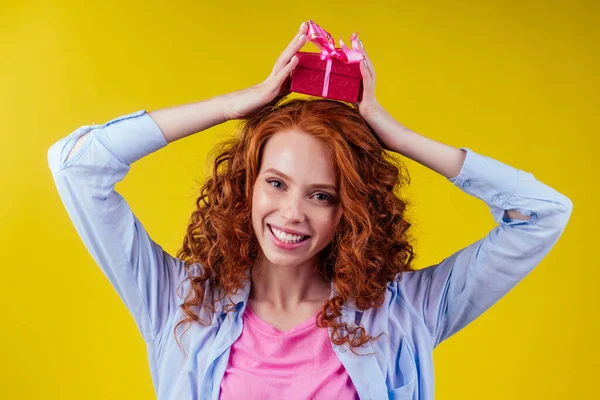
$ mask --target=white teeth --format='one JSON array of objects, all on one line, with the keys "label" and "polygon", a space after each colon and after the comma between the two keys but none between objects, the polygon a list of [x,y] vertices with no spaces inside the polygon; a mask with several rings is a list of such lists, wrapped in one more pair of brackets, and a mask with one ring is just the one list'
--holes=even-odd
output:
[{"label": "white teeth", "polygon": [[287,234],[271,226],[272,231],[279,240],[286,242],[298,242],[305,236],[302,236]]}]

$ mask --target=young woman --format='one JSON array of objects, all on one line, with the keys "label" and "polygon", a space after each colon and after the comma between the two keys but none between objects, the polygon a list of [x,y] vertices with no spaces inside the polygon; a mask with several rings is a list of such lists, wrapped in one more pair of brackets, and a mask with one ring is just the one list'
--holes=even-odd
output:
[{"label": "young woman", "polygon": [[[142,110],[99,125],[82,126],[50,147],[48,158],[55,182],[69,215],[85,245],[126,304],[147,344],[152,378],[159,399],[434,399],[432,350],[492,306],[532,270],[550,250],[564,230],[572,210],[571,200],[531,175],[466,148],[455,148],[419,135],[397,122],[374,98],[375,72],[367,54],[361,67],[364,83],[363,100],[354,106],[327,99],[280,101],[288,92],[289,77],[297,62],[295,54],[306,42],[304,23],[264,82],[247,89],[196,103],[149,112]],[[174,258],[153,241],[114,185],[125,177],[132,163],[176,140],[233,118],[246,120],[238,137],[219,146],[212,174],[202,188],[181,249]],[[414,256],[404,215],[407,203],[396,194],[409,178],[384,150],[400,153],[441,174],[462,191],[485,202],[498,225],[478,241],[430,267],[415,271],[411,264]]]}]

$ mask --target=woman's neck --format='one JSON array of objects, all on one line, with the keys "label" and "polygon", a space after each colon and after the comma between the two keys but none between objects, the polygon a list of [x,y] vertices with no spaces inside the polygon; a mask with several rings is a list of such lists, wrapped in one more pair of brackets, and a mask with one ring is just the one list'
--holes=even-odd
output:
[{"label": "woman's neck", "polygon": [[270,304],[273,309],[292,312],[307,304],[321,304],[329,299],[331,290],[331,283],[326,281],[310,260],[302,264],[294,266],[273,265],[270,261],[264,259],[255,263],[251,271],[251,287],[249,297],[250,301]]}]

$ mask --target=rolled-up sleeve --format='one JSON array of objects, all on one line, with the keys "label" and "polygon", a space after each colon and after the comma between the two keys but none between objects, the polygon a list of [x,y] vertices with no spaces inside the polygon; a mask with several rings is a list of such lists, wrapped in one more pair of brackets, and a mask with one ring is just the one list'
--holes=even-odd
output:
[{"label": "rolled-up sleeve", "polygon": [[[154,242],[132,211],[126,200],[115,189],[116,183],[124,179],[132,163],[145,156],[166,146],[166,141],[159,127],[143,109],[114,119],[104,124],[82,126],[52,145],[48,152],[48,162],[58,193],[77,232],[93,258],[114,287],[132,315],[144,339],[148,342],[160,336],[169,318],[177,310],[176,288],[186,275],[182,262],[166,253],[161,246]],[[66,161],[67,156],[79,138],[86,133],[90,133],[82,140],[80,148]]]},{"label": "rolled-up sleeve", "polygon": [[[533,174],[517,169],[464,147],[466,158],[458,176],[448,180],[465,192],[482,200],[487,204],[497,225],[483,238],[453,254],[439,263],[419,270],[403,273],[401,280],[395,283],[397,291],[405,302],[415,310],[416,314],[422,317],[430,335],[433,347],[460,330],[492,306],[529,273],[546,256],[562,234],[571,215],[573,204],[569,198],[536,179]],[[510,219],[506,210],[516,210],[529,219]]]}]

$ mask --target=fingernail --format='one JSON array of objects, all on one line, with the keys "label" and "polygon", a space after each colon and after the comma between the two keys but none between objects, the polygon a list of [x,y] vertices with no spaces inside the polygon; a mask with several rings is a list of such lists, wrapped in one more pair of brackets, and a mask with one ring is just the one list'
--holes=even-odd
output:
[{"label": "fingernail", "polygon": [[299,42],[304,38],[305,34],[301,34],[298,39]]},{"label": "fingernail", "polygon": [[367,66],[367,62],[366,59],[363,59],[363,63],[366,67]]},{"label": "fingernail", "polygon": [[358,40],[362,48],[364,48],[364,46],[362,40],[358,39],[360,40]]},{"label": "fingernail", "polygon": [[307,22],[302,22],[302,24],[300,26],[299,31],[303,31],[302,30],[304,27],[306,23]]}]

